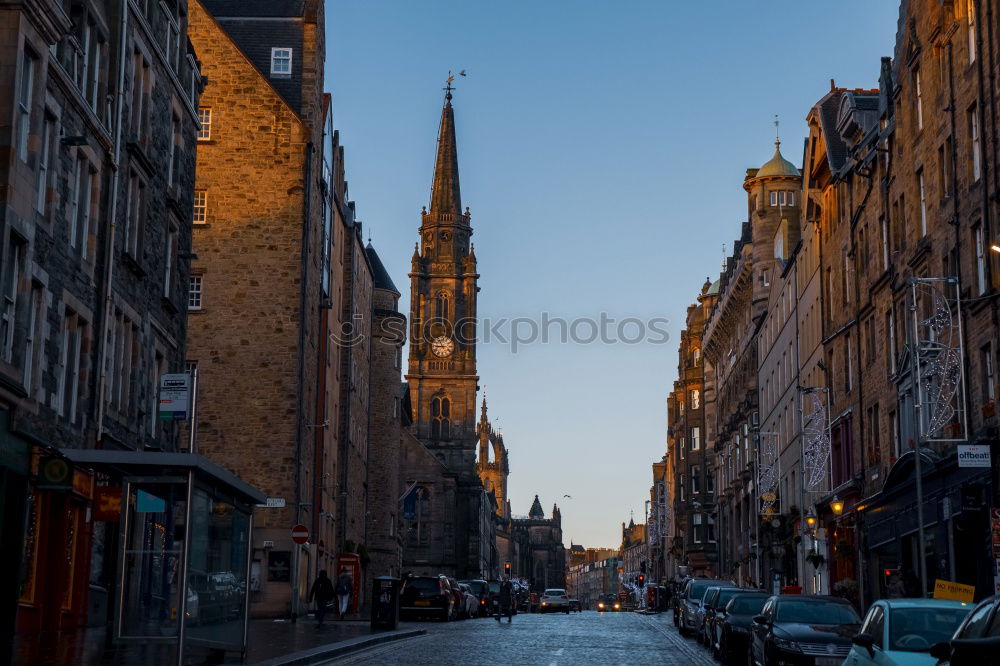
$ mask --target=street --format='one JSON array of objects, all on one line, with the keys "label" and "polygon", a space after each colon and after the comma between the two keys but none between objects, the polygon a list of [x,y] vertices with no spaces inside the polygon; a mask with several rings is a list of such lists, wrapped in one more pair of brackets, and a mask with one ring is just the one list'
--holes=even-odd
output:
[{"label": "street", "polygon": [[398,642],[325,663],[330,664],[441,666],[475,663],[486,663],[553,666],[602,663],[612,665],[641,663],[694,666],[714,664],[711,656],[695,644],[680,637],[674,628],[669,613],[648,616],[631,613],[598,613],[593,610],[567,615],[519,614],[510,624],[489,619],[480,619],[448,624],[436,623],[405,623],[400,626],[426,628],[428,635]]}]

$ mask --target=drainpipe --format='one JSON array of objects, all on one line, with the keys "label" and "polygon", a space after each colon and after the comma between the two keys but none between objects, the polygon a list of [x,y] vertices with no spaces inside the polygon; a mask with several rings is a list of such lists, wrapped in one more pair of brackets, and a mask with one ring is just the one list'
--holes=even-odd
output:
[{"label": "drainpipe", "polygon": [[103,307],[98,358],[99,381],[96,394],[97,408],[96,431],[96,448],[103,448],[103,422],[105,414],[105,397],[107,382],[107,374],[106,365],[108,332],[113,313],[112,282],[115,259],[114,255],[117,226],[117,214],[121,181],[121,154],[126,62],[128,22],[129,13],[128,0],[120,0],[120,28],[118,44],[118,70],[116,96],[114,112],[115,118],[112,159],[112,179],[109,224],[105,247],[104,299]]}]

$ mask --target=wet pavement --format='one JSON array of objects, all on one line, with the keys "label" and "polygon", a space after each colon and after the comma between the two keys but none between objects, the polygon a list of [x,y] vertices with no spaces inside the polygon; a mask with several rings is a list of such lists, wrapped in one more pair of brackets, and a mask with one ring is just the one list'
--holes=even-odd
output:
[{"label": "wet pavement", "polygon": [[654,664],[669,666],[707,666],[715,663],[709,653],[694,642],[678,636],[669,613],[648,616],[631,613],[601,613],[586,611],[567,615],[519,614],[509,625],[505,620],[499,624],[494,619],[479,619],[453,623],[433,623],[409,622],[401,624],[402,628],[418,627],[428,629],[428,635],[400,641],[324,663],[332,665],[351,664],[370,666],[446,666],[471,664],[517,664],[521,666],[575,666],[581,664],[623,665]]}]

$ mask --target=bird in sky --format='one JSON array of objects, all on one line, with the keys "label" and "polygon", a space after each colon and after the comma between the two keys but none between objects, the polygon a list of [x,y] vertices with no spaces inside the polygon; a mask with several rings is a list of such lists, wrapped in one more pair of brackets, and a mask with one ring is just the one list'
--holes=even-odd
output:
[{"label": "bird in sky", "polygon": [[564,498],[568,498],[572,499],[572,496],[567,494],[564,494],[563,496]]}]

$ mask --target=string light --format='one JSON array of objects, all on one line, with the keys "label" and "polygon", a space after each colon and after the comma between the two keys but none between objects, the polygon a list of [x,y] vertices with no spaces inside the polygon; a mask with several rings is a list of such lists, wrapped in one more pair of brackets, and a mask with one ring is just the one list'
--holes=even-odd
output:
[{"label": "string light", "polygon": [[811,397],[812,409],[806,417],[807,424],[803,429],[803,459],[804,473],[807,478],[806,487],[812,488],[820,484],[826,478],[828,463],[831,451],[831,444],[826,407],[824,403],[815,392],[807,394]]},{"label": "string light", "polygon": [[768,516],[773,512],[773,508],[777,498],[776,492],[778,483],[778,462],[777,439],[776,435],[769,433],[760,433],[763,438],[761,450],[762,469],[759,481],[760,489],[761,513]]},{"label": "string light", "polygon": [[922,335],[918,347],[918,362],[927,369],[926,374],[921,373],[920,384],[923,395],[927,397],[927,423],[925,436],[931,438],[940,435],[942,428],[951,422],[956,413],[955,400],[961,378],[961,350],[959,345],[954,343],[956,336],[956,328],[952,311],[945,296],[933,286],[923,282],[920,286],[932,301],[934,309],[933,315],[920,321],[918,327]]}]

